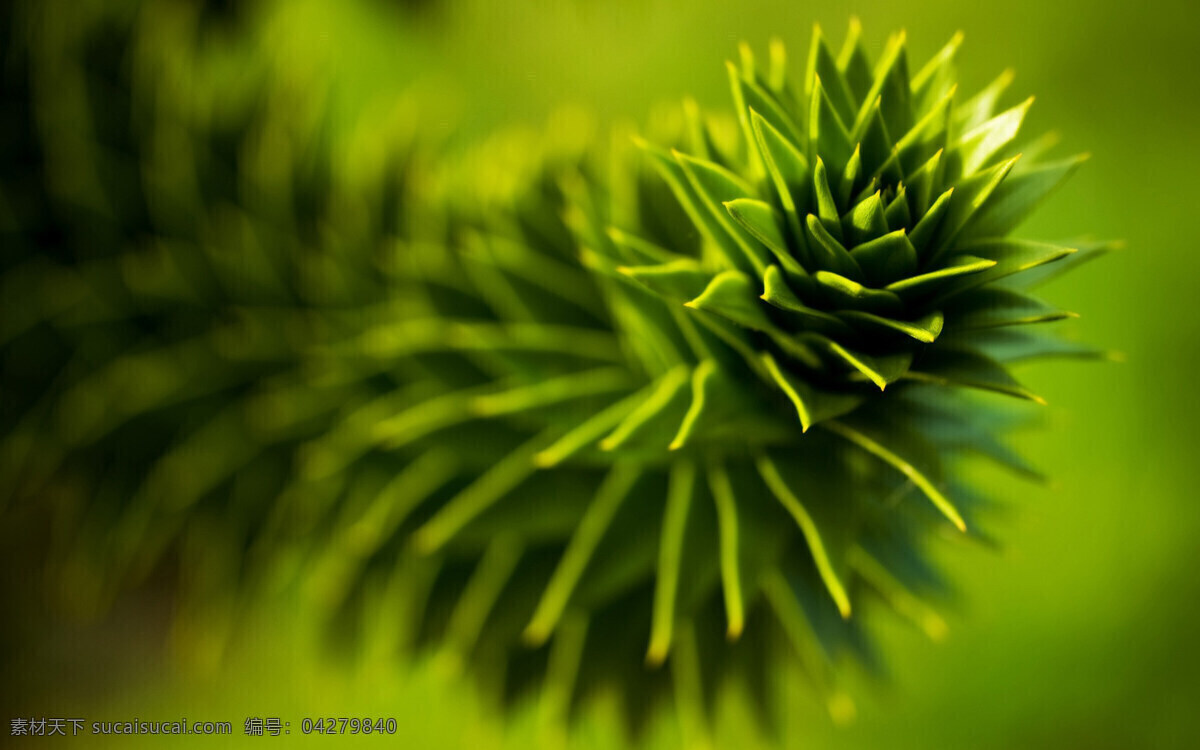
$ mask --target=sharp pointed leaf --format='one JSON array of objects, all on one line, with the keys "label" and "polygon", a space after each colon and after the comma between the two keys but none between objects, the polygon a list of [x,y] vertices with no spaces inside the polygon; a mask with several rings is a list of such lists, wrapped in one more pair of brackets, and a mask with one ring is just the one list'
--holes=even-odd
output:
[{"label": "sharp pointed leaf", "polygon": [[1005,368],[994,360],[980,353],[967,349],[941,347],[930,350],[922,357],[919,368],[908,373],[912,379],[941,384],[972,388],[1004,394],[1044,404],[1044,400],[1023,387]]},{"label": "sharp pointed leaf", "polygon": [[738,176],[716,164],[675,152],[675,157],[683,169],[693,189],[742,252],[742,257],[737,267],[760,276],[769,262],[769,253],[751,238],[729,215],[723,203],[754,195],[755,191]]},{"label": "sharp pointed leaf", "polygon": [[956,124],[961,132],[967,132],[977,127],[992,117],[999,99],[1011,84],[1014,77],[1013,70],[1006,70],[996,79],[984,89],[956,109]]},{"label": "sharp pointed leaf", "polygon": [[750,117],[755,139],[791,230],[799,245],[798,250],[800,263],[811,272],[811,259],[807,254],[807,244],[801,224],[802,217],[801,210],[808,206],[812,190],[812,178],[809,172],[809,164],[798,145],[785,137],[756,111],[751,110]]},{"label": "sharp pointed leaf", "polygon": [[890,355],[874,356],[851,350],[826,337],[815,334],[803,334],[798,338],[811,342],[833,360],[852,370],[856,371],[865,379],[873,383],[882,390],[889,384],[901,378],[908,370],[912,362],[912,353],[906,352]]},{"label": "sharp pointed leaf", "polygon": [[952,154],[961,160],[961,174],[972,175],[987,164],[994,155],[1009,144],[1016,136],[1034,99],[1030,98],[1024,102],[986,121],[964,134],[952,150]]},{"label": "sharp pointed leaf", "polygon": [[764,352],[762,356],[765,367],[774,381],[795,406],[802,428],[806,432],[814,424],[846,414],[854,409],[863,402],[864,397],[858,394],[832,392],[819,390],[778,364],[770,353]]},{"label": "sharp pointed leaf", "polygon": [[682,259],[663,264],[643,266],[621,266],[617,268],[618,272],[640,283],[668,300],[689,301],[702,293],[712,278],[711,272],[704,271],[696,261],[689,259]]},{"label": "sharp pointed leaf", "polygon": [[803,482],[795,477],[789,477],[792,481],[785,480],[780,464],[764,453],[756,460],[758,470],[766,485],[797,523],[806,542],[820,576],[843,618],[848,618],[851,613],[850,601],[844,582],[846,576],[844,548],[835,548],[837,554],[831,555],[824,538],[809,511],[793,491],[793,487],[803,487]]},{"label": "sharp pointed leaf", "polygon": [[894,293],[905,299],[911,299],[930,296],[936,293],[946,291],[964,277],[973,277],[995,267],[997,263],[993,260],[966,255],[957,257],[948,265],[933,271],[903,279],[888,285],[885,289]]},{"label": "sharp pointed leaf", "polygon": [[861,36],[861,26],[853,20],[838,59],[838,67],[842,72],[849,88],[858,102],[862,102],[870,90],[872,82],[872,73],[868,58],[860,42]]},{"label": "sharp pointed leaf", "polygon": [[910,479],[951,522],[961,531],[966,531],[965,522],[957,509],[941,492],[930,477],[930,467],[937,464],[936,452],[924,447],[925,443],[912,434],[905,434],[902,440],[893,439],[885,446],[886,438],[878,433],[877,429],[865,427],[860,424],[852,425],[836,420],[832,420],[823,424],[824,428],[848,440],[892,466]]},{"label": "sharp pointed leaf", "polygon": [[922,343],[933,343],[941,333],[944,323],[943,314],[939,311],[932,312],[915,321],[907,321],[888,318],[859,311],[850,310],[839,312],[841,318],[866,329],[883,330],[900,333]]},{"label": "sharp pointed leaf", "polygon": [[904,308],[901,298],[889,289],[873,289],[834,273],[820,270],[814,277],[830,305],[836,308],[856,309],[886,314],[899,314]]},{"label": "sharp pointed leaf", "polygon": [[957,279],[938,292],[938,299],[943,300],[986,283],[991,283],[999,279],[1061,260],[1077,252],[1077,249],[1026,240],[1003,239],[977,241],[960,247],[965,257],[973,256],[993,261],[994,265],[979,275]]},{"label": "sharp pointed leaf", "polygon": [[1060,310],[1034,297],[999,286],[986,286],[969,295],[959,295],[948,302],[945,311],[948,320],[947,327],[952,330],[975,330],[1056,321],[1075,316],[1073,313]]},{"label": "sharp pointed leaf", "polygon": [[954,188],[950,188],[935,201],[916,224],[909,236],[911,242],[918,252],[919,258],[924,260],[932,256],[935,250],[934,239],[942,221],[948,212],[953,196]]},{"label": "sharp pointed leaf", "polygon": [[725,271],[713,278],[704,291],[694,299],[685,304],[690,307],[718,314],[745,327],[761,331],[769,331],[774,327],[767,315],[754,282],[748,277],[736,271]]},{"label": "sharp pointed leaf", "polygon": [[789,250],[781,225],[781,218],[771,206],[764,202],[747,198],[727,202],[725,206],[732,217],[757,240],[767,247],[781,266],[792,275],[804,275],[805,271]]},{"label": "sharp pointed leaf", "polygon": [[961,181],[955,187],[946,215],[940,223],[931,244],[934,250],[930,260],[935,260],[950,248],[960,232],[984,205],[995,190],[1006,178],[1020,157],[1018,156]]},{"label": "sharp pointed leaf", "polygon": [[842,276],[854,279],[862,279],[862,271],[850,253],[827,229],[825,224],[816,216],[809,214],[806,220],[810,241],[809,245],[818,271],[832,271]]},{"label": "sharp pointed leaf", "polygon": [[687,520],[693,496],[697,470],[692,461],[679,461],[672,465],[660,542],[651,627],[651,636],[646,658],[648,664],[657,665],[665,661],[671,646],[673,632],[678,584],[680,576]]},{"label": "sharp pointed leaf", "polygon": [[788,285],[782,273],[772,265],[764,276],[764,292],[760,298],[778,309],[786,312],[790,318],[796,321],[803,330],[813,330],[824,333],[843,334],[851,333],[851,329],[836,316],[804,304]]},{"label": "sharp pointed leaf", "polygon": [[907,189],[904,184],[900,184],[895,195],[885,209],[885,218],[889,229],[894,230],[907,229],[912,226],[912,217],[907,198]]},{"label": "sharp pointed leaf", "polygon": [[1036,206],[1063,183],[1090,157],[1086,154],[1047,164],[1039,165],[1027,170],[1015,170],[995,191],[977,217],[960,237],[963,242],[976,238],[1004,236],[1017,227],[1033,210]]},{"label": "sharp pointed leaf", "polygon": [[524,637],[527,643],[538,645],[546,641],[557,625],[596,548],[605,534],[617,511],[640,476],[640,470],[628,464],[618,464],[608,474],[580,522],[542,595],[533,616],[525,630]]},{"label": "sharp pointed leaf", "polygon": [[874,240],[888,233],[888,229],[880,192],[877,191],[869,197],[855,206],[842,221],[843,235],[846,239],[849,246],[853,247]]},{"label": "sharp pointed leaf", "polygon": [[808,141],[811,156],[819,155],[836,174],[843,170],[853,151],[854,145],[851,141],[849,132],[828,95],[822,81],[818,78],[814,83],[811,99],[809,120]]},{"label": "sharp pointed leaf", "polygon": [[904,230],[900,229],[863,243],[851,250],[851,254],[862,269],[867,282],[876,285],[883,285],[898,279],[906,278],[917,270],[918,259],[916,251]]}]

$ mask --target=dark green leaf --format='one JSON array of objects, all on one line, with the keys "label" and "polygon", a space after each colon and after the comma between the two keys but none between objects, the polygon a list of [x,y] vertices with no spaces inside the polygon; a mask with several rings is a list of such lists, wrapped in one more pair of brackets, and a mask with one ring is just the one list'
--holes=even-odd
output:
[{"label": "dark green leaf", "polygon": [[754,330],[768,331],[773,329],[773,325],[767,316],[754,283],[750,278],[739,272],[730,270],[723,272],[712,279],[704,291],[694,299],[685,304],[690,307],[711,312],[722,316],[738,324]]},{"label": "dark green leaf", "polygon": [[916,251],[906,234],[905,230],[900,229],[859,245],[849,252],[861,268],[868,283],[878,286],[907,277],[916,271],[918,260]]},{"label": "dark green leaf", "polygon": [[829,303],[836,308],[845,308],[862,310],[886,314],[898,314],[905,308],[900,298],[894,291],[884,289],[873,289],[834,273],[820,270],[814,277]]},{"label": "dark green leaf", "polygon": [[959,237],[965,242],[975,238],[1004,236],[1017,227],[1033,210],[1036,206],[1073,174],[1076,169],[1088,159],[1089,155],[1085,154],[1052,163],[1039,165],[1027,170],[1016,170],[997,188],[973,222]]},{"label": "dark green leaf", "polygon": [[685,302],[701,294],[713,277],[712,273],[702,269],[698,262],[690,259],[682,259],[663,264],[643,266],[618,266],[618,272],[635,280],[667,299]]},{"label": "dark green leaf", "polygon": [[838,315],[843,319],[869,329],[884,330],[901,333],[923,343],[932,343],[940,335],[944,323],[943,314],[937,310],[928,314],[917,320],[912,322],[883,317],[859,311],[840,311]]}]

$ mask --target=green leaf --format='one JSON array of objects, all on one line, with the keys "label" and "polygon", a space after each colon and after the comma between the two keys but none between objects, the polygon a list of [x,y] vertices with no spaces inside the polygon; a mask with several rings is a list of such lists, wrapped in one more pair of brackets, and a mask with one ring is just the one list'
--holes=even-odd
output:
[{"label": "green leaf", "polygon": [[699,263],[690,259],[681,259],[664,264],[643,266],[621,266],[617,268],[618,272],[638,282],[666,299],[684,301],[690,300],[701,294],[713,277],[712,273],[702,269]]},{"label": "green leaf", "polygon": [[995,191],[973,222],[960,236],[960,240],[969,241],[976,238],[1004,236],[1014,229],[1051,193],[1070,177],[1078,167],[1089,159],[1090,155],[1084,154],[1056,162],[1039,165],[1027,170],[1015,170]]},{"label": "green leaf", "polygon": [[907,58],[905,53],[906,35],[903,31],[891,37],[874,72],[876,81],[866,98],[867,102],[877,97],[882,97],[882,113],[888,132],[893,134],[908,133],[912,126],[911,89],[907,66]]},{"label": "green leaf", "polygon": [[454,609],[447,627],[446,639],[460,659],[472,651],[488,619],[503,591],[508,585],[524,551],[522,544],[510,533],[502,533],[495,537],[480,559]]},{"label": "green leaf", "polygon": [[818,154],[837,174],[844,168],[853,151],[854,147],[847,129],[826,91],[821,79],[817,78],[814,82],[811,98],[809,122],[808,143],[810,157],[815,158]]},{"label": "green leaf", "polygon": [[1012,290],[997,286],[987,286],[967,295],[960,295],[950,300],[945,309],[948,321],[948,328],[954,330],[973,330],[1056,321],[1077,316],[1073,313],[1060,310],[1034,297]]},{"label": "green leaf", "polygon": [[739,565],[739,543],[738,516],[736,499],[725,467],[718,461],[710,464],[708,472],[709,485],[717,508],[719,535],[719,556],[727,623],[727,640],[736,641],[743,631],[745,616]]},{"label": "green leaf", "polygon": [[760,331],[769,331],[774,328],[763,307],[754,282],[748,277],[736,271],[725,271],[713,278],[702,294],[685,304],[689,307],[714,313],[745,327]]},{"label": "green leaf", "polygon": [[641,475],[641,470],[632,465],[619,463],[608,473],[580,522],[542,595],[533,615],[524,632],[524,640],[531,645],[540,645],[546,641],[557,625],[598,544],[605,534],[617,511]]},{"label": "green leaf", "polygon": [[932,312],[913,322],[883,317],[855,310],[839,311],[839,317],[870,329],[898,332],[922,343],[931,343],[937,339],[943,329],[944,321],[943,314],[939,311]]},{"label": "green leaf", "polygon": [[644,388],[600,410],[573,428],[549,446],[537,453],[532,460],[540,468],[549,468],[558,465],[583,449],[596,443],[606,434],[628,417],[641,405],[654,395],[656,384],[650,384]]},{"label": "green leaf", "polygon": [[834,341],[818,334],[806,333],[796,337],[806,342],[810,342],[828,355],[835,361],[859,373],[882,390],[889,384],[896,381],[906,373],[912,362],[912,353],[906,352],[891,355],[873,356],[848,349]]},{"label": "green leaf", "polygon": [[885,289],[896,294],[905,299],[909,299],[927,296],[937,291],[946,291],[955,281],[964,277],[972,277],[996,266],[996,261],[967,255],[962,255],[953,259],[950,264],[939,269],[898,281],[886,286]]},{"label": "green leaf", "polygon": [[817,215],[828,232],[840,242],[842,238],[838,207],[830,186],[827,170],[824,162],[818,155],[813,172],[814,193],[817,204]]},{"label": "green leaf", "polygon": [[652,392],[616,426],[609,435],[599,442],[600,450],[609,451],[616,450],[632,440],[637,440],[652,431],[652,427],[671,414],[685,388],[689,383],[691,368],[681,363],[663,375],[655,383]]},{"label": "green leaf", "polygon": [[910,240],[918,252],[919,257],[923,259],[931,257],[935,251],[934,238],[943,219],[949,210],[955,188],[950,188],[938,198],[918,222],[909,235]]},{"label": "green leaf", "polygon": [[838,58],[838,68],[843,74],[849,88],[856,99],[861,103],[865,98],[870,90],[873,80],[871,68],[866,54],[860,42],[861,34],[861,26],[856,19],[851,19],[850,29]]},{"label": "green leaf", "polygon": [[954,73],[953,60],[962,43],[964,36],[960,30],[952,38],[940,51],[931,58],[913,78],[911,83],[914,100],[918,102],[918,110],[928,109],[928,103],[934,101],[944,95],[953,85]]},{"label": "green leaf", "polygon": [[[888,232],[887,224],[880,192],[876,192],[853,208],[842,222],[844,236],[852,247],[880,238]],[[852,253],[852,257],[859,258]]]},{"label": "green leaf", "polygon": [[539,435],[512,451],[450,500],[429,520],[414,533],[413,542],[416,549],[425,554],[431,554],[438,551],[469,523],[498,502],[519,485],[535,471],[533,456],[552,440],[553,433],[548,431]]},{"label": "green leaf", "polygon": [[[692,316],[700,325],[700,330],[713,334],[715,338],[724,344],[757,374],[761,366],[757,356],[757,343],[748,335],[745,327],[732,321],[725,317],[697,308],[692,308]],[[766,332],[774,339],[781,333],[773,327]],[[726,358],[721,355],[725,352],[714,352],[713,355],[719,357],[724,364],[729,364]],[[795,355],[803,358],[806,353],[796,350]],[[809,354],[809,358],[815,360],[815,355]]]},{"label": "green leaf", "polygon": [[[873,429],[857,426],[853,427],[837,420],[831,420],[821,426],[857,445],[896,469],[909,479],[926,495],[939,511],[961,531],[966,531],[966,524],[958,510],[937,488],[928,475],[928,469],[922,470],[914,463],[936,464],[936,453],[929,449],[925,449],[923,441],[919,441],[914,435],[905,435],[903,440],[894,440],[892,448],[885,446],[878,435],[872,436]],[[916,457],[921,454],[924,462]]]},{"label": "green leaf", "polygon": [[852,200],[852,205],[857,205],[867,200],[873,195],[881,190],[879,186],[879,179],[873,176],[863,188]]},{"label": "green leaf", "polygon": [[698,103],[692,97],[685,97],[682,103],[682,110],[685,122],[686,142],[689,151],[700,158],[711,161],[715,158],[714,151],[711,145]]},{"label": "green leaf", "polygon": [[754,272],[747,262],[744,252],[739,248],[735,238],[728,233],[713,212],[705,204],[705,199],[698,195],[682,167],[671,154],[639,138],[634,141],[649,157],[653,166],[666,183],[695,227],[721,255],[725,265]]},{"label": "green leaf", "polygon": [[1046,264],[1061,260],[1077,252],[1077,249],[1026,240],[1004,239],[989,239],[966,244],[959,248],[962,253],[993,261],[993,266],[979,275],[958,279],[939,291],[937,300],[944,300],[984,284]]},{"label": "green leaf", "polygon": [[664,249],[639,237],[627,233],[614,227],[610,227],[607,231],[608,237],[619,250],[626,264],[633,266],[647,265],[670,262],[688,258],[679,254]]},{"label": "green leaf", "polygon": [[653,667],[664,662],[670,650],[673,634],[677,594],[688,516],[693,497],[697,470],[692,461],[677,461],[672,465],[659,547],[659,554],[651,626],[651,635],[645,662]]},{"label": "green leaf", "polygon": [[821,648],[821,642],[799,600],[797,591],[780,570],[772,569],[762,582],[763,594],[783,632],[792,646],[806,675],[811,679],[817,691],[824,699],[831,716],[835,722],[844,723],[854,716],[855,710],[853,700],[832,685],[833,677],[827,653]]},{"label": "green leaf", "polygon": [[862,173],[862,165],[861,150],[857,145],[844,170],[840,181],[836,198],[838,206],[847,206],[853,193],[854,187]]},{"label": "green leaf", "polygon": [[746,198],[727,202],[725,206],[732,217],[757,240],[767,247],[786,271],[793,275],[804,276],[805,271],[788,249],[786,240],[780,227],[780,217],[770,205],[765,202]]},{"label": "green leaf", "polygon": [[866,287],[852,280],[828,271],[819,271],[814,277],[830,304],[836,308],[847,308],[887,314],[898,314],[905,308],[900,298],[892,289],[875,289]]},{"label": "green leaf", "polygon": [[911,208],[914,216],[924,217],[927,211],[931,210],[931,206],[941,187],[943,180],[943,151],[939,150],[921,166],[910,174],[906,180]]},{"label": "green leaf", "polygon": [[675,151],[674,156],[683,169],[692,187],[729,236],[733,238],[743,257],[738,267],[747,272],[760,276],[770,262],[769,255],[732,220],[724,206],[726,202],[754,195],[753,188],[736,175],[714,163],[701,160]]},{"label": "green leaf", "polygon": [[781,472],[781,466],[764,453],[758,457],[756,464],[760,474],[767,486],[796,522],[801,531],[820,576],[843,618],[848,618],[851,613],[851,604],[843,581],[846,577],[844,548],[837,551],[841,554],[832,557],[827,549],[825,541],[808,510],[792,490],[795,486],[803,486],[800,480],[786,481]]},{"label": "green leaf", "polygon": [[723,382],[716,360],[706,359],[693,370],[691,379],[692,401],[686,414],[669,446],[669,450],[677,450],[687,444],[692,437],[705,414],[713,410],[709,408],[710,392],[722,390],[728,384]]},{"label": "green leaf", "polygon": [[824,271],[832,271],[840,275],[855,279],[862,279],[862,270],[849,252],[826,228],[825,224],[814,215],[808,214],[806,221],[810,239],[809,246],[819,272]]},{"label": "green leaf", "polygon": [[935,260],[950,248],[960,232],[987,201],[992,194],[1008,175],[1020,157],[1017,156],[991,168],[960,181],[956,186],[946,215],[940,223],[931,244],[934,250],[930,260]]},{"label": "green leaf", "polygon": [[847,559],[849,564],[858,575],[882,596],[895,612],[909,620],[926,634],[932,641],[940,641],[945,637],[948,627],[940,615],[908,590],[904,584],[890,572],[889,568],[866,552],[860,545],[851,549]]},{"label": "green leaf", "polygon": [[1119,241],[1105,242],[1082,241],[1073,243],[1077,251],[1060,260],[1033,268],[1023,269],[1020,274],[1002,280],[1005,286],[1016,289],[1030,289],[1045,283],[1083,264],[1114,250],[1124,247],[1124,243]]},{"label": "green leaf", "polygon": [[867,282],[876,285],[886,284],[897,279],[905,278],[917,270],[917,254],[904,229],[900,229],[859,245],[851,250],[851,254],[862,269]]},{"label": "green leaf", "polygon": [[910,228],[912,216],[907,198],[907,187],[901,182],[895,194],[885,211],[885,218],[889,229],[897,230]]},{"label": "green leaf", "polygon": [[773,183],[791,230],[800,244],[798,250],[800,263],[809,270],[813,270],[801,224],[801,209],[808,206],[812,188],[808,162],[795,143],[785,137],[756,111],[752,109],[750,115],[754,135],[769,175]]},{"label": "green leaf", "polygon": [[939,346],[926,352],[921,359],[918,368],[907,373],[907,378],[944,385],[952,385],[996,392],[1043,404],[1045,401],[1025,388],[1001,365],[991,358],[974,351]]},{"label": "green leaf", "polygon": [[[589,621],[587,615],[580,611],[572,611],[563,616],[553,643],[550,647],[539,708],[547,725],[560,725],[566,722],[574,695],[587,640]],[[526,633],[527,641],[532,641],[536,634]]]},{"label": "green leaf", "polygon": [[882,101],[878,96],[869,106],[862,109],[852,128],[851,138],[859,147],[864,165],[863,172],[869,175],[877,175],[891,181],[899,181],[903,176],[897,163],[891,159],[894,151],[894,142],[887,130],[881,111]]},{"label": "green leaf", "polygon": [[769,89],[778,94],[787,91],[787,66],[786,47],[780,39],[773,37],[768,44],[769,66],[768,70],[767,83]]},{"label": "green leaf", "polygon": [[940,150],[945,147],[952,108],[952,104],[956,91],[954,86],[909,130],[896,141],[893,153],[889,160],[897,162],[902,170],[906,172],[917,168],[918,160],[925,157],[935,146]]},{"label": "green leaf", "polygon": [[786,283],[782,273],[775,266],[768,268],[764,278],[764,292],[760,297],[773,306],[787,313],[799,323],[803,329],[826,333],[845,334],[853,332],[845,323],[835,316],[804,304]]},{"label": "green leaf", "polygon": [[[734,103],[740,118],[749,116],[749,110],[754,110],[779,133],[783,134],[792,143],[803,143],[802,131],[793,119],[779,103],[775,97],[752,81],[745,78],[731,64],[727,64],[731,83],[734,91]],[[747,119],[744,126],[748,145],[756,141],[751,121]]]},{"label": "green leaf", "polygon": [[836,114],[845,122],[853,117],[856,110],[851,92],[821,32],[819,25],[814,24],[805,79],[805,92],[810,93],[818,86],[823,86]]},{"label": "green leaf", "polygon": [[951,154],[961,160],[961,172],[965,175],[971,175],[988,163],[992,156],[1005,147],[1015,138],[1033,101],[1032,96],[1024,102],[986,121],[964,134],[951,150]]},{"label": "green leaf", "polygon": [[839,393],[819,390],[811,386],[801,378],[781,367],[769,352],[764,352],[761,356],[768,373],[796,408],[803,432],[807,432],[810,427],[825,420],[841,416],[851,411],[863,402],[864,397],[857,394]]},{"label": "green leaf", "polygon": [[970,450],[988,458],[1034,481],[1044,481],[1045,477],[1018,453],[998,439],[999,435],[1025,423],[1026,419],[1007,404],[998,405],[935,386],[927,386],[908,389],[896,408],[903,410],[903,419],[921,426],[921,432],[938,445],[939,450],[950,451]]},{"label": "green leaf", "polygon": [[1011,69],[1003,72],[999,77],[973,97],[958,107],[955,114],[956,124],[962,133],[972,130],[991,118],[999,99],[1011,84],[1015,74]]},{"label": "green leaf", "polygon": [[[491,417],[518,413],[568,401],[627,389],[632,382],[629,375],[620,367],[605,367],[576,372],[542,380],[536,383],[498,391],[477,396],[470,400],[470,412],[475,415]],[[438,399],[423,401],[416,409],[436,403]]]},{"label": "green leaf", "polygon": [[[1049,335],[1010,328],[995,328],[985,331],[972,333],[964,344],[968,344],[998,362],[1006,364],[1025,360],[1062,358],[1096,360],[1121,360],[1121,355],[1076,342]],[[951,341],[961,341],[968,335],[964,333],[952,336]]]}]

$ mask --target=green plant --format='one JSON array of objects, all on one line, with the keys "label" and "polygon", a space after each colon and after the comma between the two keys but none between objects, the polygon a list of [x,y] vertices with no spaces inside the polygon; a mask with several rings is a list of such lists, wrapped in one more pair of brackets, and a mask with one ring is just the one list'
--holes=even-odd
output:
[{"label": "green plant", "polygon": [[[838,57],[817,33],[800,90],[791,88],[780,44],[762,68],[748,51],[729,69],[734,117],[706,119],[693,106],[635,143],[620,133],[608,144],[571,117],[551,123],[546,136],[498,135],[469,155],[417,159],[403,129],[385,128],[362,141],[329,138],[318,111],[299,110],[270,72],[221,109],[222,56],[179,55],[200,16],[152,2],[135,14],[105,21],[31,51],[31,99],[66,81],[43,123],[29,116],[21,131],[51,159],[67,154],[75,161],[36,173],[43,200],[6,225],[25,250],[5,267],[6,289],[16,295],[50,285],[74,294],[16,302],[6,293],[5,359],[37,361],[25,378],[5,372],[22,405],[5,414],[4,474],[23,511],[49,497],[61,533],[47,555],[73,597],[89,590],[97,607],[177,557],[183,569],[184,626],[206,643],[264,592],[302,595],[309,616],[360,649],[391,652],[400,640],[436,645],[507,697],[538,681],[549,716],[562,719],[591,692],[615,687],[635,720],[671,691],[689,731],[700,736],[717,685],[737,673],[767,712],[783,657],[795,656],[837,719],[853,711],[833,668],[841,654],[873,659],[855,611],[880,600],[936,636],[945,625],[917,596],[939,588],[921,553],[928,537],[948,527],[971,531],[983,500],[955,480],[952,461],[977,452],[1023,474],[1036,473],[997,438],[1012,417],[987,396],[1038,401],[1009,374],[1007,363],[1042,354],[1090,355],[1092,351],[1016,328],[1069,317],[1027,293],[1028,287],[1101,252],[1101,245],[1052,246],[1006,236],[1082,159],[1035,164],[1012,147],[1029,102],[996,113],[1009,77],[960,102],[951,68],[958,38],[911,77],[902,35],[871,66],[854,28]],[[170,79],[134,76],[113,50],[138,49],[143,70],[210,78],[211,110],[170,94]],[[114,91],[129,94],[131,117],[75,132],[61,127]],[[70,67],[57,44],[107,60]]]},{"label": "green plant", "polygon": [[[1019,326],[1071,317],[1028,294],[1026,288],[1103,251],[1102,245],[1057,246],[1006,237],[1084,158],[1017,166],[1013,143],[1029,102],[996,113],[1009,75],[959,105],[951,66],[958,38],[910,78],[903,36],[893,38],[873,69],[861,50],[856,27],[838,59],[817,34],[799,100],[788,85],[782,48],[775,44],[766,71],[747,52],[729,69],[737,124],[708,123],[688,104],[680,127],[663,129],[683,150],[661,148],[641,139],[545,160],[510,194],[507,210],[475,202],[439,241],[451,253],[413,256],[428,312],[379,338],[373,353],[399,363],[473,341],[471,353],[439,364],[431,394],[374,428],[395,446],[421,446],[462,464],[484,457],[469,480],[446,468],[452,491],[410,497],[413,549],[440,565],[422,614],[428,634],[448,633],[451,650],[513,683],[512,671],[545,676],[548,704],[562,712],[593,689],[617,685],[635,719],[650,694],[672,682],[682,714],[699,734],[714,686],[739,671],[767,709],[779,655],[794,652],[837,719],[853,711],[831,665],[842,652],[872,658],[852,610],[858,602],[880,599],[937,637],[945,625],[913,592],[938,589],[920,558],[925,537],[948,525],[965,532],[980,500],[944,467],[958,455],[977,452],[1025,475],[1037,473],[996,438],[1010,415],[972,390],[1040,402],[1009,374],[1007,363],[1039,355],[1094,356],[1091,349],[1018,331]],[[478,166],[502,148],[493,143],[468,164],[462,183],[479,187],[495,180]],[[578,130],[559,124],[550,135]]]}]

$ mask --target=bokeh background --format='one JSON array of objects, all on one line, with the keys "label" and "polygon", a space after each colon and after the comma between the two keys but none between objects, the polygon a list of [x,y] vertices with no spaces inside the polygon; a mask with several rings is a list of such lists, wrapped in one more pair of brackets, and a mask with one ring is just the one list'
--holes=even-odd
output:
[{"label": "bokeh background", "polygon": [[[433,141],[466,146],[500,127],[540,127],[564,104],[592,111],[599,125],[644,118],[655,105],[691,94],[706,108],[728,105],[723,63],[743,40],[761,49],[773,35],[786,42],[798,71],[815,21],[838,43],[850,15],[861,17],[870,48],[878,52],[890,31],[907,28],[912,60],[930,56],[958,29],[966,34],[958,65],[965,90],[979,89],[1007,66],[1017,70],[1014,93],[1038,95],[1025,133],[1061,132],[1061,153],[1092,152],[1093,158],[1020,232],[1027,236],[1056,240],[1082,234],[1125,239],[1126,247],[1053,284],[1045,296],[1082,316],[1073,326],[1079,338],[1124,353],[1124,363],[1039,363],[1018,374],[1050,403],[1041,429],[1022,434],[1017,445],[1054,478],[1048,487],[981,473],[1005,508],[999,549],[934,548],[960,595],[947,614],[951,634],[936,644],[898,621],[873,624],[890,668],[886,684],[857,679],[858,717],[838,728],[796,686],[796,708],[782,734],[788,747],[895,748],[1192,748],[1199,726],[1200,506],[1195,480],[1200,404],[1194,385],[1200,318],[1195,288],[1200,262],[1194,237],[1200,155],[1200,49],[1193,40],[1200,16],[1188,3],[918,2],[792,2],[692,0],[390,2],[386,0],[221,2],[238,57],[219,78],[266,59],[268,80],[326,81],[308,93],[330,119],[332,140],[401,99],[419,111],[413,128]],[[19,716],[233,721],[236,742],[296,745],[296,725],[305,716],[396,716],[396,738],[360,737],[364,747],[528,747],[540,740],[531,708],[503,720],[480,705],[471,688],[434,661],[409,665],[369,660],[351,669],[306,647],[303,628],[282,611],[267,613],[240,633],[219,665],[190,663],[165,647],[171,614],[151,598],[130,601],[100,619],[66,617],[39,604],[36,584],[6,586],[28,596],[0,603],[8,619],[36,623],[4,651],[4,722]],[[754,728],[742,696],[723,700],[715,730],[719,747],[769,745]],[[571,744],[583,748],[620,747],[626,741],[602,706],[585,715]],[[278,716],[293,722],[291,738],[241,738],[246,716]],[[162,746],[147,738],[63,740],[63,746]],[[676,747],[678,731],[666,720],[644,740],[651,746]],[[192,737],[181,744],[221,747],[226,740]],[[28,573],[10,559],[6,576],[18,580]],[[348,742],[315,736],[307,744]]]}]

